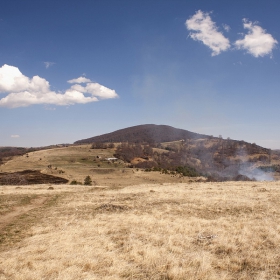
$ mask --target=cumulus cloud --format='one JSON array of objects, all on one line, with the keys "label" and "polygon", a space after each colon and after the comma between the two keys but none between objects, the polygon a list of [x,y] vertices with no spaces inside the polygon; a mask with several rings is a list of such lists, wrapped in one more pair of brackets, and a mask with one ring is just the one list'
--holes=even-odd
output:
[{"label": "cumulus cloud", "polygon": [[22,74],[17,67],[10,66],[5,64],[0,69],[0,92],[19,92],[25,90],[31,91],[35,91],[37,89],[41,89],[41,91],[45,92],[47,91],[49,87],[49,83],[44,79],[40,78],[39,76],[35,76],[31,79],[30,79]]},{"label": "cumulus cloud", "polygon": [[45,66],[47,69],[56,63],[52,62],[44,62]]},{"label": "cumulus cloud", "polygon": [[17,135],[11,135],[11,138],[19,138],[21,136]]},{"label": "cumulus cloud", "polygon": [[198,10],[195,15],[193,15],[190,19],[186,20],[185,24],[187,29],[195,31],[195,33],[191,32],[190,37],[194,40],[201,41],[212,50],[212,56],[218,55],[223,51],[225,51],[230,48],[230,43],[228,39],[220,32],[218,30],[215,23],[212,20],[208,13]]},{"label": "cumulus cloud", "polygon": [[84,77],[81,77],[74,79],[66,81],[69,83],[79,83],[77,84],[82,83],[86,83],[91,82],[91,80]]},{"label": "cumulus cloud", "polygon": [[118,96],[115,91],[108,88],[97,83],[87,83],[86,86],[81,86],[80,84],[76,84],[72,86],[71,86],[70,90],[72,90],[90,94],[101,99],[115,98],[118,97]]},{"label": "cumulus cloud", "polygon": [[[117,98],[118,96],[115,91],[97,83],[87,82],[91,80],[81,77],[70,81],[75,81],[79,83],[86,83],[86,85],[82,86],[78,84],[73,85],[63,93],[52,91],[48,81],[38,76],[36,76],[29,78],[23,75],[17,67],[11,66],[5,64],[0,69],[0,93],[5,93],[8,95],[0,100],[0,106],[9,108],[24,107],[37,104],[42,104],[49,105],[47,104],[64,106],[78,104],[84,104],[98,101],[102,99]],[[80,78],[84,78],[84,80],[80,79]]]},{"label": "cumulus cloud", "polygon": [[263,56],[271,54],[273,49],[277,46],[275,45],[278,44],[277,40],[273,38],[271,34],[266,33],[266,30],[261,27],[255,23],[253,23],[247,20],[248,19],[243,19],[243,25],[244,29],[248,29],[248,34],[245,35],[243,39],[238,40],[235,42],[235,46],[239,49],[243,49],[247,51],[247,52],[255,57]]}]

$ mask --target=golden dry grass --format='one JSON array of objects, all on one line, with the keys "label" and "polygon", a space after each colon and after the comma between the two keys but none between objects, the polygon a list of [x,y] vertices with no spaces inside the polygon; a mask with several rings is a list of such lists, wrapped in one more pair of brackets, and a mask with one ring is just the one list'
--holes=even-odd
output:
[{"label": "golden dry grass", "polygon": [[280,182],[228,182],[222,183],[145,184],[115,189],[110,187],[54,186],[54,190],[48,191],[46,186],[25,186],[20,189],[12,187],[0,187],[1,196],[31,195],[57,197],[56,202],[31,211],[30,216],[36,213],[37,221],[24,229],[22,239],[7,246],[3,244],[0,248],[0,279],[210,279],[280,279]]}]

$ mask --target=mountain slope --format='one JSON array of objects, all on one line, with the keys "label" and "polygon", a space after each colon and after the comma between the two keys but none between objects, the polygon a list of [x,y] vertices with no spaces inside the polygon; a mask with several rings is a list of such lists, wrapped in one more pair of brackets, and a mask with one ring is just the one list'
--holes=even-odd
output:
[{"label": "mountain slope", "polygon": [[[156,168],[173,169],[179,166],[188,166],[204,174],[209,174],[217,179],[233,179],[239,176],[245,176],[240,179],[272,180],[276,171],[278,177],[280,155],[275,152],[252,143],[237,140],[225,139],[199,134],[165,125],[146,124],[123,129],[110,133],[78,141],[74,144],[84,144],[96,142],[124,142],[123,145],[117,146],[114,156],[138,168]],[[132,143],[145,143],[156,144],[149,147]],[[129,144],[124,144],[125,142],[129,142]]]},{"label": "mountain slope", "polygon": [[183,140],[192,139],[204,139],[209,137],[209,136],[191,132],[186,130],[180,129],[165,125],[146,124],[144,125],[140,125],[118,130],[113,132],[81,140],[75,142],[74,144],[85,144],[95,142],[130,142],[135,143],[146,142],[150,143],[157,142],[155,143],[168,142],[175,141],[185,139]]}]

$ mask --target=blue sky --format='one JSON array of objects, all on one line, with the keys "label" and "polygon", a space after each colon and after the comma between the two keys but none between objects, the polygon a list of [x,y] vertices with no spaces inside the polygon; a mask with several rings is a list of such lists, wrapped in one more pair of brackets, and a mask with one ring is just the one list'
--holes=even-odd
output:
[{"label": "blue sky", "polygon": [[279,53],[280,31],[280,0],[249,0],[239,1],[211,0],[207,1],[159,0],[59,0],[38,1],[34,0],[10,0],[0,3],[0,146],[39,146],[62,143],[68,143],[127,127],[145,123],[164,124],[200,133],[253,142],[268,148],[280,149],[279,108],[280,100]]}]

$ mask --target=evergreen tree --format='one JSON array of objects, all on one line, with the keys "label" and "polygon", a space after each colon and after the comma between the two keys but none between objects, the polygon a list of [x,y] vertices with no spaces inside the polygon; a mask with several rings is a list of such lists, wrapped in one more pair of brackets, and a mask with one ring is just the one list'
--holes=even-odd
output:
[{"label": "evergreen tree", "polygon": [[86,178],[84,180],[84,185],[92,185],[92,180],[90,176],[86,176]]}]

